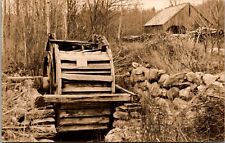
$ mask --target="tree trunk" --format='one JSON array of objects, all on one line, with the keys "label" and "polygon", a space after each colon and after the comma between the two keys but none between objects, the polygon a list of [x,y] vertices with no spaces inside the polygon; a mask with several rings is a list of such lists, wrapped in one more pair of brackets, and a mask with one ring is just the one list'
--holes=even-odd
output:
[{"label": "tree trunk", "polygon": [[46,0],[46,26],[47,36],[50,32],[50,19],[49,21],[50,17],[50,1],[48,0]]},{"label": "tree trunk", "polygon": [[68,12],[67,1],[64,1],[64,5],[63,3],[64,7],[64,15],[63,13],[64,19],[64,39],[67,39],[67,34],[68,36],[67,31],[68,31],[67,28],[67,14]]},{"label": "tree trunk", "polygon": [[122,2],[121,0],[120,11],[120,15],[119,22],[118,33],[117,38],[119,43],[120,43],[121,35],[122,19]]},{"label": "tree trunk", "polygon": [[3,30],[4,28],[3,33],[3,49],[2,47],[4,55],[3,59],[5,60],[2,62],[6,64],[3,64],[3,69],[7,67],[4,67],[8,65],[7,62],[8,61],[6,57],[7,54],[8,56],[6,45],[6,41],[7,37],[6,34],[7,36],[6,29],[8,31],[7,27],[5,26],[7,22],[6,21],[7,12],[6,11],[6,0],[4,0],[4,4],[3,2],[4,6],[4,19],[3,26],[4,24],[3,28],[4,26]]},{"label": "tree trunk", "polygon": [[[14,36],[15,37],[14,41],[15,39],[15,43],[14,48],[15,46],[14,56],[15,64],[17,64],[18,58],[19,39],[20,33],[18,25],[16,28],[16,32]],[[19,11],[20,13],[19,9],[20,1],[18,0],[16,2],[16,13],[17,17],[16,22],[17,24],[20,23],[20,18]]]}]

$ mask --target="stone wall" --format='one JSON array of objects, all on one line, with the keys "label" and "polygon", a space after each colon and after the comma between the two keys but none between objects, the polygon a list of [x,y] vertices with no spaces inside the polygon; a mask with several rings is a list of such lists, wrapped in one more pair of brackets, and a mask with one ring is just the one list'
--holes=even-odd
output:
[{"label": "stone wall", "polygon": [[105,140],[107,142],[122,142],[127,141],[125,142],[134,141],[142,141],[140,140],[141,130],[141,116],[140,112],[141,108],[141,105],[137,103],[124,103],[123,105],[116,107],[115,111],[113,115],[114,119],[113,125],[113,129],[106,135]]},{"label": "stone wall", "polygon": [[[184,72],[173,74],[166,73],[166,71],[152,68],[147,68],[137,63],[132,63],[133,69],[128,78],[130,78],[130,84],[131,90],[139,95],[140,99],[139,103],[140,103],[142,109],[137,112],[141,117],[138,118],[139,122],[133,123],[134,118],[129,118],[130,114],[126,111],[120,115],[123,117],[118,119],[117,114],[122,110],[118,107],[114,115],[116,119],[114,125],[114,129],[110,131],[106,137],[106,141],[160,141],[191,141],[195,140],[202,141],[215,141],[222,140],[225,134],[223,125],[224,119],[224,109],[225,77],[224,73],[213,75],[200,72]],[[133,137],[127,137],[123,134],[128,132],[123,128],[137,128],[138,132],[133,132]],[[117,125],[119,121],[122,125]],[[126,122],[122,121],[126,119]]]},{"label": "stone wall", "polygon": [[219,98],[224,98],[223,94],[225,91],[224,87],[225,83],[225,77],[224,72],[216,75],[209,74],[205,74],[201,72],[185,72],[169,75],[164,70],[160,70],[151,68],[150,69],[142,66],[137,63],[133,63],[133,70],[131,71],[130,80],[134,91],[141,97],[145,96],[149,96],[154,99],[159,100],[161,98],[170,101],[174,104],[183,103],[193,102],[198,95],[211,96]]}]

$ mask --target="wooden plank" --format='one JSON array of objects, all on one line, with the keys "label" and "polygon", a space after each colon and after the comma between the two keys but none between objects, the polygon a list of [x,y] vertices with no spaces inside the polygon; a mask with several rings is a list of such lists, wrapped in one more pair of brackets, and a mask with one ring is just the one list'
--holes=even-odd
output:
[{"label": "wooden plank", "polygon": [[77,94],[69,95],[45,95],[37,97],[35,101],[36,106],[41,106],[38,104],[53,103],[75,103],[92,102],[104,102],[108,103],[115,102],[127,102],[131,101],[131,99],[130,94],[126,94],[125,93],[121,94],[87,94],[75,95]]},{"label": "wooden plank", "polygon": [[115,93],[115,74],[114,70],[113,59],[111,49],[107,49],[108,54],[110,58],[111,69],[112,81],[111,86],[112,84],[112,93]]},{"label": "wooden plank", "polygon": [[[98,50],[97,51],[93,50],[89,50],[85,51],[60,51],[60,54],[64,54],[75,55],[82,55],[80,54],[87,55],[107,55],[107,52],[103,52]],[[91,51],[93,52],[90,52]]]},{"label": "wooden plank", "polygon": [[134,93],[125,89],[122,87],[116,84],[115,86],[116,88],[117,89],[123,92],[123,93],[127,93],[135,96],[136,95],[138,95]]},{"label": "wooden plank", "polygon": [[80,117],[90,117],[95,116],[95,117],[99,116],[110,115],[111,113],[111,109],[109,108],[105,108],[101,109],[101,108],[94,109],[91,108],[89,109],[72,110],[60,110],[59,113],[59,117],[62,118]]},{"label": "wooden plank", "polygon": [[110,64],[88,64],[88,66],[76,66],[76,64],[74,63],[62,63],[61,68],[64,69],[80,69],[89,70],[93,69],[94,70],[98,70],[111,69],[111,68]]},{"label": "wooden plank", "polygon": [[31,123],[31,125],[43,125],[46,124],[44,125],[49,124],[54,124],[55,123],[55,119],[51,117],[47,117],[49,118],[37,119],[33,120]]},{"label": "wooden plank", "polygon": [[84,125],[99,124],[106,124],[110,122],[110,121],[109,117],[87,117],[83,118],[68,118],[60,119],[59,124],[60,126],[67,125]]},{"label": "wooden plank", "polygon": [[64,52],[60,52],[61,59],[63,60],[72,61],[76,61],[80,59],[84,59],[84,58],[88,60],[86,61],[110,61],[109,56],[106,54],[101,53],[99,54],[84,54],[79,52],[75,53]]},{"label": "wooden plank", "polygon": [[86,81],[101,81],[110,82],[112,81],[112,77],[111,76],[95,75],[90,75],[74,74],[62,74],[62,78],[64,79],[71,80]]},{"label": "wooden plank", "polygon": [[101,125],[96,124],[94,125],[75,125],[65,126],[61,126],[57,127],[57,132],[64,132],[73,131],[77,131],[92,130],[99,130],[108,129],[108,126],[103,124],[104,125],[99,124]]},{"label": "wooden plank", "polygon": [[111,87],[89,87],[91,86],[85,87],[78,87],[68,84],[64,84],[65,87],[62,89],[62,92],[65,92],[63,93],[68,92],[109,92],[111,91]]},{"label": "wooden plank", "polygon": [[52,43],[58,44],[63,43],[68,43],[82,45],[87,45],[85,44],[89,45],[92,45],[96,43],[83,41],[73,40],[61,40],[49,39],[49,42]]},{"label": "wooden plank", "polygon": [[62,90],[61,92],[62,86],[61,71],[61,62],[60,58],[61,58],[59,54],[59,52],[58,45],[55,45],[54,47],[55,53],[56,67],[56,81],[57,87],[55,93],[58,94],[62,94]]},{"label": "wooden plank", "polygon": [[80,71],[82,70],[79,71],[75,70],[77,71],[64,70],[63,69],[62,74],[109,74],[112,72],[108,70],[94,71],[84,71],[86,70]]}]

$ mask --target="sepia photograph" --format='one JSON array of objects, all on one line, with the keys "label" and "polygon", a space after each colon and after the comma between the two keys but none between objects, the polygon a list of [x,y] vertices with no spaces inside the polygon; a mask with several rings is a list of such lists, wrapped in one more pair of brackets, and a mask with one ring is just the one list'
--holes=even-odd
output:
[{"label": "sepia photograph", "polygon": [[225,0],[2,0],[2,5],[1,76],[1,104],[2,108],[1,123],[1,142],[225,142],[225,70],[224,17],[225,13],[224,8]]}]

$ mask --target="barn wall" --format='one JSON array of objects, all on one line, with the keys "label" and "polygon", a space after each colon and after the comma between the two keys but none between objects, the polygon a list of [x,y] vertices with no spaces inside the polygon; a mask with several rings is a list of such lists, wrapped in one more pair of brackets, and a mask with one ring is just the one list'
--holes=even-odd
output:
[{"label": "barn wall", "polygon": [[183,26],[189,30],[194,30],[200,26],[206,26],[207,22],[204,18],[202,18],[200,14],[194,7],[189,4],[187,4],[184,8],[173,17],[167,22],[163,25],[158,25],[148,26],[144,27],[144,32],[147,33],[160,33],[164,32],[170,27],[173,25],[179,26]]},{"label": "barn wall", "polygon": [[[194,7],[189,4],[186,6],[178,13],[166,23],[163,25],[164,29],[166,29],[173,25],[177,25],[181,26],[181,25],[185,26],[188,30],[194,30],[200,26],[206,26],[207,22],[204,18],[202,18],[200,14]],[[189,13],[190,11],[190,15]]]},{"label": "barn wall", "polygon": [[164,30],[162,25],[154,25],[152,26],[145,26],[144,29],[145,34],[146,33],[153,34],[162,33]]},{"label": "barn wall", "polygon": [[195,22],[196,20],[196,24],[197,22],[199,26],[209,26],[210,25],[209,21],[208,21],[203,17],[202,16],[204,15],[200,15],[202,14],[198,12],[197,9],[192,6],[190,6],[191,8],[191,17]]},{"label": "barn wall", "polygon": [[[186,6],[178,13],[166,23],[162,26],[164,26],[164,29],[166,29],[173,25],[181,26],[185,26],[186,28],[190,30],[191,29],[192,29],[195,22],[196,21],[192,18],[194,14],[195,18],[198,13],[188,4],[187,6]],[[190,7],[190,11],[189,13],[189,9]]]}]

